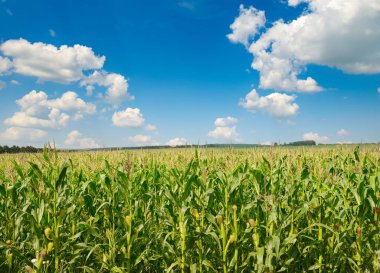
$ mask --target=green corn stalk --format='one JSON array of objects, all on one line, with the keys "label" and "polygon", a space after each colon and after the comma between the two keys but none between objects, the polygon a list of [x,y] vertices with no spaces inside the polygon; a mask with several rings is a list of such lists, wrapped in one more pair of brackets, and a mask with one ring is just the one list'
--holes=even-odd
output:
[{"label": "green corn stalk", "polygon": [[[380,151],[376,145],[364,145],[355,150],[353,146],[296,148],[214,149],[198,149],[195,157],[193,149],[182,149],[59,153],[47,147],[42,154],[0,155],[0,272],[90,272],[216,272],[251,272],[280,271],[284,272],[329,271],[379,272],[379,216],[375,209],[380,207],[379,179]],[[199,208],[198,217],[191,218],[190,208]],[[125,224],[125,215],[131,216],[130,225]],[[239,208],[231,206],[231,202],[238,204]],[[212,215],[220,215],[216,222]]]},{"label": "green corn stalk", "polygon": [[[238,228],[237,211],[237,207],[235,204],[233,207],[233,215],[234,233],[233,231],[234,237],[234,241],[237,242],[238,240]],[[236,243],[235,246],[234,256],[235,266],[235,273],[238,272],[238,247]]]}]

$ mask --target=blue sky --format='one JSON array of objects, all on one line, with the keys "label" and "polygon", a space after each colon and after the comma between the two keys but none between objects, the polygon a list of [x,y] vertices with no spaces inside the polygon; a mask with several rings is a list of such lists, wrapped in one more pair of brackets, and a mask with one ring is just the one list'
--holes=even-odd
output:
[{"label": "blue sky", "polygon": [[233,0],[139,1],[28,1],[1,0],[0,9],[0,144],[41,146],[50,141],[55,141],[58,147],[80,148],[196,143],[258,143],[287,142],[305,139],[313,139],[320,143],[353,142],[380,142],[380,56],[379,5],[376,0],[353,1],[325,0],[295,0],[237,1]]}]

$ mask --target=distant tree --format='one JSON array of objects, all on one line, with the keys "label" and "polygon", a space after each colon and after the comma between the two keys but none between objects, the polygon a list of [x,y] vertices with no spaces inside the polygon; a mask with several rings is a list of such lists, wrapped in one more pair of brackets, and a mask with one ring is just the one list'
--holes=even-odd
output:
[{"label": "distant tree", "polygon": [[304,141],[300,141],[292,142],[288,143],[287,146],[312,146],[316,145],[316,142],[313,140],[302,140]]},{"label": "distant tree", "polygon": [[0,154],[3,153],[33,153],[40,152],[41,150],[40,148],[36,148],[32,146],[21,147],[14,145],[10,147],[6,145],[4,146],[0,146]]}]

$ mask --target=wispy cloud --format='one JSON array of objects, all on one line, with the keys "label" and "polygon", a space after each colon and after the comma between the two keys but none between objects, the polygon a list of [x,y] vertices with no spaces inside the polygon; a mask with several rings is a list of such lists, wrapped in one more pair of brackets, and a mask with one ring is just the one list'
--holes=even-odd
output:
[{"label": "wispy cloud", "polygon": [[51,29],[49,29],[49,35],[52,37],[56,37],[56,33],[55,30]]},{"label": "wispy cloud", "polygon": [[178,6],[185,9],[193,11],[195,10],[195,4],[193,2],[187,1],[180,1],[182,2],[178,2]]}]

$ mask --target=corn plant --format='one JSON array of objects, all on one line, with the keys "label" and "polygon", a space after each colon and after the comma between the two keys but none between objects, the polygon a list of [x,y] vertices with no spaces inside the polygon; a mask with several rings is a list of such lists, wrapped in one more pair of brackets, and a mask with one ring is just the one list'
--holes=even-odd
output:
[{"label": "corn plant", "polygon": [[352,146],[348,145],[303,148],[279,147],[236,149],[181,149],[87,152],[58,152],[52,147],[46,147],[41,154],[0,155],[0,272],[224,272],[380,272],[380,148],[375,145]]}]

